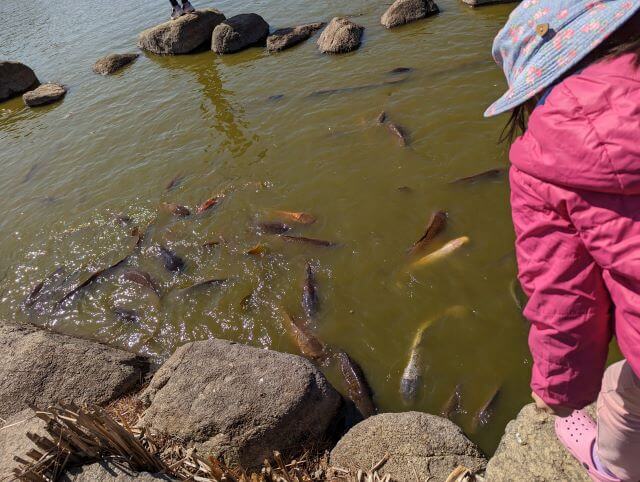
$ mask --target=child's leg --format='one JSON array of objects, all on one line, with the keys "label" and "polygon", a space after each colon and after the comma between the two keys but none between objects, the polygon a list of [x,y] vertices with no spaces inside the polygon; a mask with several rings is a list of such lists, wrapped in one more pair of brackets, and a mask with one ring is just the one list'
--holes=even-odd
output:
[{"label": "child's leg", "polygon": [[602,389],[597,402],[598,420],[598,427],[597,454],[605,467],[622,480],[636,481],[640,480],[640,381],[626,361],[621,361],[609,367],[605,372]]},{"label": "child's leg", "polygon": [[177,1],[178,0],[169,0],[173,8],[174,7],[178,7],[179,5]]},{"label": "child's leg", "polygon": [[533,391],[549,405],[573,408],[581,408],[595,401],[600,390],[611,333],[609,309],[610,299],[603,280],[602,271],[588,251],[579,233],[569,218],[565,203],[554,186],[534,178],[513,167],[510,173],[512,216],[516,233],[516,251],[520,281],[529,298],[524,314],[531,323],[529,345],[533,356],[532,379],[531,384]]}]

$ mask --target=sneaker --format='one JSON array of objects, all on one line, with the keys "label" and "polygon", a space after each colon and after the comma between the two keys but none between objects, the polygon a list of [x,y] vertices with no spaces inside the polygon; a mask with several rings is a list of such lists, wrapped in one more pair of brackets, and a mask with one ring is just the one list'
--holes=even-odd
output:
[{"label": "sneaker", "polygon": [[189,1],[188,0],[182,3],[182,9],[185,14],[191,13],[195,11],[195,8],[191,5]]},{"label": "sneaker", "polygon": [[174,20],[178,18],[184,14],[183,9],[179,6],[175,6],[172,8],[171,19]]},{"label": "sneaker", "polygon": [[587,471],[592,480],[598,482],[622,482],[619,478],[613,476],[598,469],[597,464],[593,457],[596,438],[597,427],[595,421],[587,414],[585,410],[576,410],[570,416],[562,418],[556,416],[555,423],[555,429],[558,439],[581,464]]}]

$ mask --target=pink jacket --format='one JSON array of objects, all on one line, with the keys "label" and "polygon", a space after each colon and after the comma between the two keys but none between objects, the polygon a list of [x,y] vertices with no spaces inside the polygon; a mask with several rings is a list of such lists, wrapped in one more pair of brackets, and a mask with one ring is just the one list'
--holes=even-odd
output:
[{"label": "pink jacket", "polygon": [[[513,168],[511,174],[511,200],[520,280],[530,299],[524,313],[531,322],[529,343],[533,357],[532,389],[551,405],[563,405],[579,408],[593,401],[599,390],[612,329],[616,332],[620,348],[636,373],[640,377],[640,68],[636,67],[634,54],[592,65],[556,85],[545,100],[532,113],[526,133],[513,144],[510,155]],[[611,300],[615,308],[615,323],[610,323]]]},{"label": "pink jacket", "polygon": [[522,171],[544,181],[568,187],[618,194],[640,194],[640,70],[634,65],[635,55],[629,54],[610,61],[605,61],[589,66],[580,73],[569,77],[553,88],[543,105],[536,108],[529,121],[527,132],[513,144],[510,155],[512,164]]}]

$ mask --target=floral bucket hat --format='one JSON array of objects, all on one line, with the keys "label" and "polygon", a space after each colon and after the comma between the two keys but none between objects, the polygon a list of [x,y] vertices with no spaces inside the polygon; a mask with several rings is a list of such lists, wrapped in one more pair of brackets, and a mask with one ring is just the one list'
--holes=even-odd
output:
[{"label": "floral bucket hat", "polygon": [[495,38],[493,46],[493,57],[503,69],[510,89],[487,109],[485,116],[490,117],[507,111],[523,103],[550,86],[597,47],[610,35],[640,10],[640,0],[524,0],[511,14],[507,22]]}]

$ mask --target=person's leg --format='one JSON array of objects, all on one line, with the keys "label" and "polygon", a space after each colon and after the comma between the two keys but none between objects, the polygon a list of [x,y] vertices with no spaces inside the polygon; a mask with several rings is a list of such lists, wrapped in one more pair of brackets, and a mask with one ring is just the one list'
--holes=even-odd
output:
[{"label": "person's leg", "polygon": [[176,8],[174,7],[179,7],[179,5],[177,1],[178,0],[169,0],[172,6],[172,7]]},{"label": "person's leg", "polygon": [[510,175],[512,216],[516,235],[516,253],[518,264],[518,277],[529,299],[524,310],[524,315],[530,322],[529,344],[533,358],[531,389],[549,405],[578,409],[595,401],[599,393],[611,334],[610,313],[610,299],[602,278],[602,272],[587,250],[581,237],[568,216],[562,197],[564,190],[534,178],[512,167]]},{"label": "person's leg", "polygon": [[603,465],[612,473],[624,481],[640,481],[640,381],[626,361],[621,361],[609,367],[605,373],[602,389],[597,402],[598,423],[597,454]]}]

